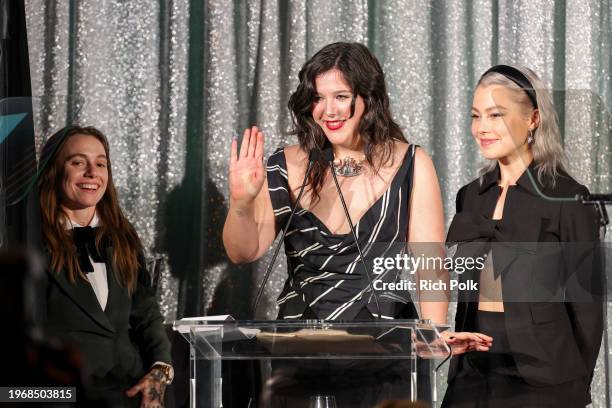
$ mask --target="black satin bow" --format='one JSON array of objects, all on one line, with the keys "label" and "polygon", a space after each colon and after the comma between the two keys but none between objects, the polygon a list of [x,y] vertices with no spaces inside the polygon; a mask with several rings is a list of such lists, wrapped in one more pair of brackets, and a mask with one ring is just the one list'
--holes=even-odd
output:
[{"label": "black satin bow", "polygon": [[466,212],[456,214],[449,229],[448,238],[449,242],[480,241],[489,241],[494,240],[498,242],[506,242],[510,241],[509,234],[501,220],[493,220],[478,214]]},{"label": "black satin bow", "polygon": [[493,255],[493,270],[495,278],[508,269],[519,252],[522,252],[521,244],[512,242],[510,228],[501,220],[493,220],[478,214],[467,212],[456,213],[449,229],[448,238],[448,242],[458,243],[457,251],[454,256],[457,257],[468,257],[473,258],[485,256],[490,250]]},{"label": "black satin bow", "polygon": [[[95,240],[97,228],[89,227],[77,227],[73,228],[73,237],[74,243],[77,249],[77,254],[80,268],[84,273],[89,273],[94,271],[90,258],[97,263],[105,263],[105,258],[96,246]],[[103,246],[101,242],[101,247]]]}]

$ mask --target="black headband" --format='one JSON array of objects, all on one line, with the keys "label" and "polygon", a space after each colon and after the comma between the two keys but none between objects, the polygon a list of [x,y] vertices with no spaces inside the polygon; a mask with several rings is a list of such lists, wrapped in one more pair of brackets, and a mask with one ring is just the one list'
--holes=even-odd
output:
[{"label": "black headband", "polygon": [[498,73],[502,75],[516,84],[527,94],[533,106],[536,110],[538,107],[536,93],[533,86],[529,80],[522,72],[515,68],[507,65],[496,65],[487,70],[481,77],[481,81],[484,76],[490,73]]}]

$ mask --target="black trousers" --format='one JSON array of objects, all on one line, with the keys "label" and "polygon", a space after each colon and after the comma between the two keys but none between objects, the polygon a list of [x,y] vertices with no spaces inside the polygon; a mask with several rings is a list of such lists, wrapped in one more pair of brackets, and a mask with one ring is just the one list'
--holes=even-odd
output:
[{"label": "black trousers", "polygon": [[516,367],[507,339],[503,313],[478,311],[477,322],[477,331],[490,335],[494,338],[493,345],[489,352],[472,352],[463,356],[457,375],[449,384],[442,404],[442,408],[546,408],[550,407],[579,408],[585,408],[584,396],[587,387],[586,380],[582,378],[557,385],[541,386],[534,386],[523,380]]}]

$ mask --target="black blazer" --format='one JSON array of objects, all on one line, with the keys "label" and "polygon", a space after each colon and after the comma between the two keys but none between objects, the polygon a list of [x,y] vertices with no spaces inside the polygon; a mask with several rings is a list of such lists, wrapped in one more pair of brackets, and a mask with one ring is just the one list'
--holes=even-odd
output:
[{"label": "black blazer", "polygon": [[[79,278],[75,283],[69,282],[65,273],[47,272],[46,301],[46,325],[49,332],[77,346],[83,357],[83,371],[94,387],[98,384],[108,387],[114,386],[119,389],[124,389],[133,385],[146,373],[154,362],[159,361],[171,364],[170,343],[164,329],[163,322],[154,292],[151,287],[149,275],[144,267],[140,268],[137,285],[131,296],[118,282],[111,264],[107,260],[108,298],[106,307],[103,311],[90,284]],[[112,248],[106,248],[106,260],[112,259]]]},{"label": "black blazer", "polygon": [[[459,243],[456,255],[479,256],[493,248],[494,271],[501,274],[506,327],[508,338],[519,372],[525,381],[533,385],[558,384],[581,377],[589,384],[594,369],[603,333],[603,306],[600,295],[603,290],[601,262],[597,248],[598,236],[598,219],[594,208],[566,200],[548,200],[539,193],[556,197],[573,197],[577,194],[585,194],[589,191],[567,175],[559,176],[554,188],[546,188],[536,181],[537,172],[533,164],[507,192],[502,221],[491,220],[501,189],[498,185],[499,167],[482,176],[459,190],[456,202],[457,212],[449,229],[447,241]],[[473,291],[469,293],[459,293],[456,320],[456,331],[474,331],[479,293]],[[451,359],[448,380],[452,382],[464,357],[458,356]],[[459,275],[462,281],[473,279],[478,283],[479,271]],[[588,392],[585,388],[585,395],[588,401]]]}]

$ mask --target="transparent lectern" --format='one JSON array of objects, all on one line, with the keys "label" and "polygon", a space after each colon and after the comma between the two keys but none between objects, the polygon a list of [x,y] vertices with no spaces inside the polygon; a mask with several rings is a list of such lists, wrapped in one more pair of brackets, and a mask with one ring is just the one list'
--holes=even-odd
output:
[{"label": "transparent lectern", "polygon": [[[381,364],[401,365],[409,379],[406,391],[411,400],[426,399],[434,402],[438,399],[436,395],[435,372],[430,377],[429,396],[418,395],[417,363],[419,359],[446,359],[450,354],[450,350],[440,336],[440,332],[449,327],[434,325],[427,321],[407,320],[344,322],[311,320],[293,321],[250,321],[181,319],[174,323],[174,330],[179,331],[190,344],[190,407],[222,407],[222,387],[231,385],[223,382],[221,369],[223,361],[236,360],[257,360],[271,364],[307,364],[317,360],[353,360],[367,370],[369,364],[376,365],[380,370]],[[272,381],[263,378],[263,388]],[[266,406],[255,401],[252,406]]]}]

